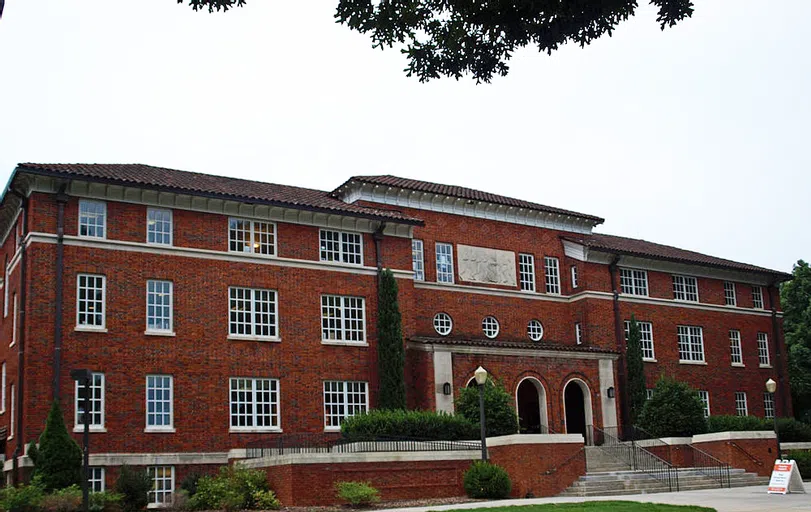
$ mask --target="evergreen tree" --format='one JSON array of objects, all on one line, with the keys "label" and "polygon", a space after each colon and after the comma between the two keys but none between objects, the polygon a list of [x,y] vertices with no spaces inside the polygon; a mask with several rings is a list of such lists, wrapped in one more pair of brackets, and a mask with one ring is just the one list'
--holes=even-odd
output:
[{"label": "evergreen tree", "polygon": [[391,270],[385,269],[380,276],[379,287],[378,320],[377,325],[378,339],[379,397],[379,409],[406,409],[405,376],[404,372],[405,360],[401,316],[398,303],[398,290],[395,278]]},{"label": "evergreen tree", "polygon": [[58,400],[54,400],[46,422],[46,427],[39,440],[39,448],[36,454],[34,476],[39,476],[46,490],[60,489],[81,483],[82,450],[68,432]]},{"label": "evergreen tree", "polygon": [[792,280],[781,285],[780,289],[781,303],[784,314],[784,330],[789,362],[788,369],[794,414],[799,419],[806,421],[811,420],[811,268],[804,260],[800,260],[794,265]]},{"label": "evergreen tree", "polygon": [[656,437],[686,437],[705,433],[707,429],[707,422],[704,416],[704,405],[697,392],[687,384],[668,377],[662,377],[657,384],[652,398],[646,402],[638,418],[639,426]]},{"label": "evergreen tree", "polygon": [[629,402],[630,418],[631,424],[635,424],[645,404],[646,398],[646,390],[643,359],[641,343],[641,332],[638,324],[632,314],[628,332],[626,345],[627,395]]},{"label": "evergreen tree", "polygon": [[[484,387],[485,428],[487,437],[515,434],[519,431],[518,417],[514,405],[514,397],[499,383],[489,378]],[[455,401],[455,409],[457,414],[461,415],[480,428],[480,413],[479,390],[477,385],[461,389]]]}]

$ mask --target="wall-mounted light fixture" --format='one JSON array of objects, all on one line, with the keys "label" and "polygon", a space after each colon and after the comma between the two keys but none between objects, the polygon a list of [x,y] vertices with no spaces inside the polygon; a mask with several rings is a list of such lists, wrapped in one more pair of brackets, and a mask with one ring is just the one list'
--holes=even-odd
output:
[{"label": "wall-mounted light fixture", "polygon": [[615,396],[615,388],[613,387],[609,387],[607,390],[607,397],[613,399]]},{"label": "wall-mounted light fixture", "polygon": [[452,387],[450,383],[447,382],[443,384],[442,389],[442,393],[447,396],[451,395],[452,391]]}]

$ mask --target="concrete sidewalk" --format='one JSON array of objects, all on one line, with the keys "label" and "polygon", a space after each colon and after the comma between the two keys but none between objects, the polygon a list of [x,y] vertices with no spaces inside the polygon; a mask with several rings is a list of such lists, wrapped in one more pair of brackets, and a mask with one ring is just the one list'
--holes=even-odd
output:
[{"label": "concrete sidewalk", "polygon": [[[624,496],[547,498],[507,500],[469,503],[442,506],[390,509],[375,512],[420,512],[453,510],[555,503],[575,503],[587,501],[631,501],[680,505],[693,505],[714,508],[719,512],[789,512],[804,511],[811,512],[811,494],[770,495],[766,493],[766,486],[755,486],[727,489],[719,489],[665,493],[628,495]],[[811,483],[806,482],[806,488],[811,491]]]}]

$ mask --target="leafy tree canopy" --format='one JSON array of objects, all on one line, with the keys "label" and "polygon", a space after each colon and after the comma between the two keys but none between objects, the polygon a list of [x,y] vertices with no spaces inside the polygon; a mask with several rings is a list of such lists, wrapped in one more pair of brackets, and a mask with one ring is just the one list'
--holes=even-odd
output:
[{"label": "leafy tree canopy", "polygon": [[[514,434],[518,432],[519,427],[517,414],[513,405],[513,398],[500,383],[489,378],[484,387],[485,428],[487,437]],[[479,391],[477,386],[461,388],[455,402],[456,413],[462,416],[480,428]]]},{"label": "leafy tree canopy", "polygon": [[[478,82],[489,82],[494,74],[505,76],[509,69],[507,63],[516,49],[532,45],[549,54],[567,41],[584,46],[606,33],[610,36],[619,23],[634,15],[639,2],[634,0],[338,0],[335,19],[353,30],[369,35],[375,48],[402,46],[408,61],[407,76],[415,75],[423,82],[443,76],[458,78],[468,73]],[[663,29],[691,16],[694,10],[692,0],[650,0],[658,9],[657,21]],[[247,0],[187,0],[194,10],[207,9],[211,12],[244,6]]]},{"label": "leafy tree canopy", "polygon": [[804,260],[799,260],[793,267],[793,279],[788,282],[782,283],[780,290],[782,308],[784,313],[784,328],[786,344],[788,348],[790,383],[795,414],[800,419],[811,420],[811,268]]},{"label": "leafy tree canopy", "polygon": [[657,437],[682,437],[706,433],[707,425],[704,415],[704,406],[697,392],[687,384],[668,377],[662,377],[657,384],[652,398],[646,402],[638,419],[638,423],[644,430]]}]

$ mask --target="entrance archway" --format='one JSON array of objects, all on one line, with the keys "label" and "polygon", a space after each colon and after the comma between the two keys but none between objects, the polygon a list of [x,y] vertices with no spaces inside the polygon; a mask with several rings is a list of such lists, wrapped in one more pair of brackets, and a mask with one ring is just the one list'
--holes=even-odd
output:
[{"label": "entrance archway", "polygon": [[547,402],[545,389],[541,383],[536,378],[529,377],[522,380],[517,387],[516,392],[516,408],[519,420],[519,432],[523,434],[544,434],[548,432]]},{"label": "entrance archway", "polygon": [[593,417],[590,391],[586,383],[579,379],[573,379],[568,382],[564,388],[564,409],[566,432],[571,434],[578,433],[583,435],[587,441],[590,437],[589,427],[593,425]]}]

